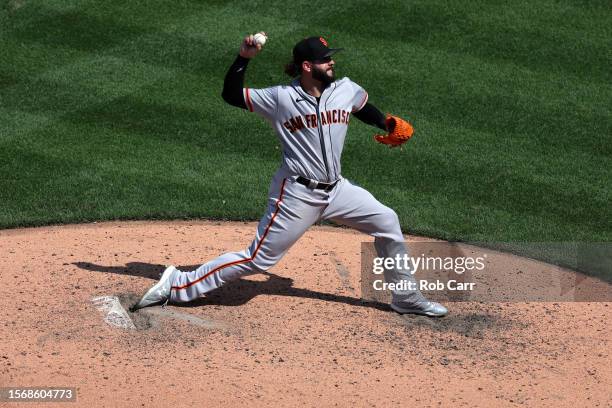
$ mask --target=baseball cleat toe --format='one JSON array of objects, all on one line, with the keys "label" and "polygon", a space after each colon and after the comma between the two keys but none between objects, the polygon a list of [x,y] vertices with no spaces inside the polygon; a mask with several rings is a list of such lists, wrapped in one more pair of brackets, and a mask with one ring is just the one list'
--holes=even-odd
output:
[{"label": "baseball cleat toe", "polygon": [[401,314],[415,314],[427,316],[432,317],[442,317],[448,314],[448,309],[442,305],[436,302],[428,301],[422,301],[418,302],[409,304],[400,302],[390,304],[391,309]]},{"label": "baseball cleat toe", "polygon": [[149,289],[143,296],[139,302],[130,308],[132,312],[142,308],[166,303],[169,300],[171,292],[171,287],[174,275],[179,271],[173,266],[168,266],[162,274],[158,282]]}]

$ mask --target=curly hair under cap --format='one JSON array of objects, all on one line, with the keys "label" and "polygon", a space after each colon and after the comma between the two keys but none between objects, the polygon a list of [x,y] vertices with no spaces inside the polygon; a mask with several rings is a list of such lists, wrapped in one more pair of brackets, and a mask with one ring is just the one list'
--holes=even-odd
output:
[{"label": "curly hair under cap", "polygon": [[285,73],[292,78],[294,78],[300,75],[302,71],[301,65],[296,64],[293,60],[285,65],[284,70]]}]

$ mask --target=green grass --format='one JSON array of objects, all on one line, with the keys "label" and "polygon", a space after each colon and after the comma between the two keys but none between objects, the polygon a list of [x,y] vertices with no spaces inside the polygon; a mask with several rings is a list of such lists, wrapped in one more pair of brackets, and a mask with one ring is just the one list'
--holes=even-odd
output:
[{"label": "green grass", "polygon": [[244,34],[264,29],[271,38],[264,51],[248,68],[247,85],[257,88],[288,81],[281,72],[294,43],[307,35],[322,34],[334,45],[347,48],[336,58],[339,76],[348,76],[369,90],[370,101],[382,110],[412,119],[417,133],[403,151],[387,149],[371,140],[375,130],[353,119],[343,157],[343,172],[397,211],[407,232],[463,241],[561,241],[612,242],[612,55],[612,15],[607,1],[394,1],[350,3],[257,1],[248,3],[225,1],[10,1],[0,7],[0,228],[111,219],[198,218],[257,220],[264,209],[269,179],[281,160],[277,140],[268,125],[255,115],[230,107],[220,99],[223,78]]}]

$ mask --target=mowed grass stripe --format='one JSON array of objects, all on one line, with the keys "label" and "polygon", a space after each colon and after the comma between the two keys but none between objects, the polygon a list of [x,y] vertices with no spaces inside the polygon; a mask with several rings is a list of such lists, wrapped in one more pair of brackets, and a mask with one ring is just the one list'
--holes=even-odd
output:
[{"label": "mowed grass stripe", "polygon": [[[384,169],[383,159],[399,164],[392,172],[363,172],[354,161],[344,167],[344,174],[353,177],[392,207],[405,209],[399,216],[411,231],[415,224],[414,213],[421,207],[429,208],[437,202],[427,202],[424,197],[433,198],[437,196],[440,201],[453,203],[436,210],[435,216],[427,219],[426,224],[449,223],[447,218],[472,219],[471,231],[485,230],[502,241],[505,236],[512,236],[516,239],[529,239],[534,230],[526,227],[514,228],[515,223],[508,223],[498,219],[500,227],[493,229],[479,225],[478,219],[494,217],[500,210],[518,218],[539,217],[544,225],[550,222],[565,224],[567,228],[566,234],[559,234],[559,230],[551,230],[545,235],[538,231],[540,237],[569,236],[578,239],[577,235],[569,233],[575,229],[574,224],[603,239],[609,231],[609,226],[605,218],[609,212],[606,199],[604,180],[609,179],[609,168],[591,166],[594,170],[590,180],[597,180],[600,184],[592,185],[582,182],[582,176],[564,168],[561,160],[548,174],[544,171],[552,161],[538,163],[537,152],[514,158],[512,150],[501,150],[503,154],[475,156],[473,151],[467,150],[462,151],[454,144],[436,148],[435,142],[424,142],[415,138],[410,149],[384,157],[362,155],[367,141],[354,142],[346,154],[365,162],[376,163],[376,167]],[[461,131],[449,124],[440,130],[453,136]],[[442,236],[447,239],[456,238],[452,233],[453,228],[449,228],[450,233]],[[580,233],[581,239],[587,239],[588,235]]]},{"label": "mowed grass stripe", "polygon": [[[320,16],[318,26],[337,26],[337,31],[370,38],[404,42],[499,61],[510,61],[534,70],[565,73],[574,76],[607,82],[611,76],[608,68],[611,56],[607,52],[610,48],[609,25],[610,16],[606,16],[604,3],[597,9],[589,11],[588,7],[574,9],[569,1],[560,3],[569,7],[559,7],[559,2],[539,2],[538,6],[530,2],[493,2],[485,1],[465,3],[457,2],[423,0],[407,2],[392,1],[378,2],[362,1],[336,7]],[[589,23],[588,27],[574,28],[574,22],[584,16]],[[514,10],[514,14],[507,15],[508,8]],[[377,24],[372,24],[372,16],[376,18]],[[561,16],[568,16],[566,21]],[[552,17],[543,18],[537,15]]]},{"label": "mowed grass stripe", "polygon": [[[603,51],[608,45],[601,13],[564,2],[557,8],[539,5],[478,2],[469,6],[438,2],[385,2],[374,10],[368,3],[338,4],[307,3],[312,12],[297,24],[294,17],[306,4],[259,3],[248,13],[238,13],[235,3],[197,4],[183,1],[174,5],[162,1],[151,4],[114,2],[84,6],[77,2],[27,6],[18,13],[36,23],[1,31],[16,54],[10,59],[24,70],[0,62],[1,116],[11,118],[1,137],[21,147],[14,155],[34,153],[37,161],[49,154],[46,172],[60,165],[55,159],[71,159],[77,175],[65,181],[75,199],[42,203],[63,178],[23,194],[38,210],[18,220],[19,200],[12,196],[10,223],[40,222],[43,209],[72,221],[91,218],[160,217],[202,216],[258,219],[264,206],[268,180],[278,163],[279,153],[274,135],[262,119],[227,106],[219,97],[225,70],[236,54],[239,38],[247,32],[266,28],[272,39],[247,73],[248,86],[266,86],[287,80],[280,70],[297,38],[319,31],[337,45],[348,49],[338,56],[338,70],[366,87],[373,102],[384,110],[408,116],[414,121],[418,133],[404,152],[390,151],[370,141],[375,130],[353,120],[344,157],[344,171],[397,210],[407,231],[428,231],[437,236],[464,239],[488,237],[561,240],[571,237],[609,240],[609,170],[610,89]],[[564,46],[582,60],[566,68],[569,57],[560,53]],[[99,191],[79,201],[79,189],[85,186]],[[563,16],[570,11],[585,21],[564,22]],[[244,200],[246,194],[261,200]],[[29,125],[28,116],[39,124]]]},{"label": "mowed grass stripe", "polygon": [[[404,113],[413,113],[415,122],[422,114],[453,120],[460,126],[471,126],[479,130],[489,130],[508,136],[522,135],[534,139],[545,137],[549,143],[554,135],[555,142],[567,142],[567,148],[579,147],[584,144],[596,142],[596,149],[590,149],[593,154],[609,153],[609,143],[602,143],[612,126],[607,102],[612,102],[612,86],[582,80],[571,82],[555,74],[549,75],[517,68],[504,62],[498,63],[462,56],[453,52],[443,52],[390,41],[381,43],[383,49],[395,49],[399,54],[411,55],[410,60],[396,61],[386,70],[387,58],[393,58],[373,46],[372,56],[373,64],[367,65],[357,63],[360,56],[354,57],[349,53],[339,56],[339,68],[364,85],[370,92],[372,101],[377,99],[390,109],[404,109]],[[389,90],[389,83],[397,83],[400,89]],[[351,67],[342,67],[345,62]]]},{"label": "mowed grass stripe", "polygon": [[[46,214],[56,222],[73,222],[100,219],[126,219],[147,217],[162,218],[207,217],[211,203],[216,211],[209,212],[212,218],[225,218],[224,211],[236,218],[252,219],[258,216],[266,202],[265,189],[269,181],[267,175],[273,171],[262,163],[240,154],[215,152],[209,155],[191,145],[178,146],[170,141],[153,143],[149,140],[135,145],[132,151],[112,152],[116,149],[106,143],[92,144],[71,151],[72,157],[67,157],[58,151],[39,153],[34,149],[9,152],[19,160],[3,161],[2,173],[17,176],[3,179],[3,203],[1,217],[4,222],[18,222],[9,214],[18,214],[20,208],[27,218],[37,226]],[[257,173],[247,179],[239,178],[229,186],[226,182],[228,174],[241,174],[247,166]],[[78,129],[95,137],[99,135],[83,126]],[[63,133],[64,129],[58,124],[53,128]],[[17,201],[11,198],[16,194],[22,199]],[[244,194],[252,198],[245,203]],[[203,154],[199,158],[194,152]],[[245,209],[241,215],[240,208]]]}]

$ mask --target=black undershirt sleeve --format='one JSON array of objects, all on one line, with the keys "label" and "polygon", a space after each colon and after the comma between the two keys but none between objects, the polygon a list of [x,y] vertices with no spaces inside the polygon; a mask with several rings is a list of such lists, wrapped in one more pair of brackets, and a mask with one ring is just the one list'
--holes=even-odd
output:
[{"label": "black undershirt sleeve", "polygon": [[250,60],[239,55],[238,55],[234,62],[230,67],[225,77],[222,95],[223,99],[229,104],[240,108],[247,109],[243,94],[244,82],[244,77],[247,66]]},{"label": "black undershirt sleeve", "polygon": [[369,125],[375,126],[387,132],[387,128],[385,122],[386,117],[383,113],[370,103],[366,103],[364,107],[360,110],[352,114],[361,121]]},{"label": "black undershirt sleeve", "polygon": [[[248,109],[244,100],[243,92],[245,71],[250,60],[238,55],[234,62],[230,67],[225,77],[222,95],[223,99],[229,104],[244,109]],[[366,103],[364,107],[359,111],[352,114],[363,122],[370,125],[375,126],[385,131],[387,130],[385,122],[385,115],[370,103]]]}]

